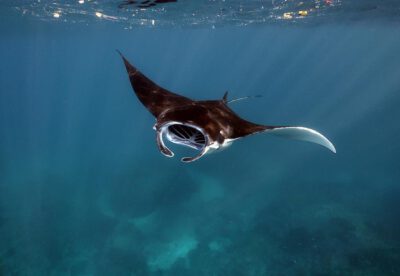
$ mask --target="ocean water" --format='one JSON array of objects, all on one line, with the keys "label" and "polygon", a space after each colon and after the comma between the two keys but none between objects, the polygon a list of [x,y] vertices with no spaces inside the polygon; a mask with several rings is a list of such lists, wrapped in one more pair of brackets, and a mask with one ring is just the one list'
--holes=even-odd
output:
[{"label": "ocean water", "polygon": [[[146,7],[121,1],[5,1],[0,2],[0,275],[400,275],[400,124],[400,2],[392,1],[179,1]],[[179,161],[188,151],[178,146],[171,146],[178,156],[166,159],[158,150],[153,127],[154,119],[133,93],[117,48],[139,69],[163,87],[194,99],[220,99],[228,89],[230,98],[258,95],[263,97],[230,104],[231,108],[244,118],[261,124],[278,125],[300,125],[316,129],[328,137],[336,146],[337,155],[315,144],[281,139],[264,134],[255,135],[235,142],[230,148],[188,164]]]}]

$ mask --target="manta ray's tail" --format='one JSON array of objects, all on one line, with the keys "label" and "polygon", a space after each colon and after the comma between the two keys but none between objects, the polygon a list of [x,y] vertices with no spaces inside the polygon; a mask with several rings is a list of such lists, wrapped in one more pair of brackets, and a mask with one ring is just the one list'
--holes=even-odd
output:
[{"label": "manta ray's tail", "polygon": [[324,146],[330,150],[334,153],[336,153],[335,146],[323,135],[317,131],[309,128],[303,127],[297,127],[290,126],[286,127],[268,127],[264,132],[268,133],[285,138],[297,140],[305,141],[318,144]]}]

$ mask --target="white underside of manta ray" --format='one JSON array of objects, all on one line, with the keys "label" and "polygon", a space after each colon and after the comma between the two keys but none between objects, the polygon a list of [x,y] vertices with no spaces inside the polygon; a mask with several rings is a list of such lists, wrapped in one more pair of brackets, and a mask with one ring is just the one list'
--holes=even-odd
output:
[{"label": "white underside of manta ray", "polygon": [[286,138],[304,141],[318,144],[323,146],[336,153],[335,147],[327,138],[317,131],[312,129],[300,126],[272,126],[256,124],[245,120],[241,118],[228,107],[229,103],[237,100],[228,101],[226,92],[222,99],[218,100],[196,101],[174,93],[167,90],[159,86],[149,79],[127,61],[127,59],[120,53],[126,67],[132,87],[136,95],[141,102],[156,118],[156,122],[154,128],[157,134],[157,144],[161,153],[168,157],[174,157],[173,153],[164,143],[164,137],[171,142],[180,145],[195,149],[199,151],[199,155],[192,157],[183,157],[181,162],[191,162],[197,160],[208,153],[225,148],[230,145],[233,141],[253,134],[262,133],[267,133]]}]

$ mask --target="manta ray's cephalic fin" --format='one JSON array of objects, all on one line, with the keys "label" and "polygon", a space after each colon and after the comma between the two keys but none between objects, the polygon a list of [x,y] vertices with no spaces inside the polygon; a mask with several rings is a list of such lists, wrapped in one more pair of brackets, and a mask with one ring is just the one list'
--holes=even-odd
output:
[{"label": "manta ray's cephalic fin", "polygon": [[185,157],[181,158],[181,161],[185,163],[187,163],[195,161],[199,159],[205,154],[207,153],[208,149],[206,148],[204,149],[197,155],[193,157]]}]

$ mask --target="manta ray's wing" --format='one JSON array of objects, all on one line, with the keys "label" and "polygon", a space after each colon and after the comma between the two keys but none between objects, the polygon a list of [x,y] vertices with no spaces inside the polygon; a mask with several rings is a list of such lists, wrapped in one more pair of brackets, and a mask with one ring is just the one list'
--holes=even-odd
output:
[{"label": "manta ray's wing", "polygon": [[130,79],[131,85],[137,96],[143,105],[156,117],[157,117],[164,111],[171,107],[182,105],[190,104],[192,100],[169,91],[161,87],[148,78],[127,61],[128,60],[118,51],[121,56],[123,60]]},{"label": "manta ray's wing", "polygon": [[285,126],[280,127],[267,127],[264,132],[268,133],[285,138],[305,141],[318,144],[323,146],[327,148],[336,154],[336,150],[333,144],[323,135],[317,131],[309,128],[303,127]]},{"label": "manta ray's wing", "polygon": [[318,144],[324,146],[336,154],[336,150],[334,146],[327,138],[317,131],[309,128],[298,126],[271,126],[255,124],[251,122],[244,120],[236,115],[233,111],[226,107],[226,113],[229,114],[229,121],[232,122],[233,130],[234,128],[233,134],[230,138],[236,139],[255,134],[260,133],[269,133],[280,137],[297,140],[305,141]]}]

